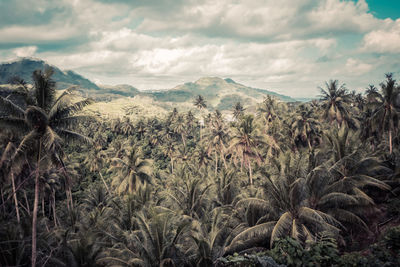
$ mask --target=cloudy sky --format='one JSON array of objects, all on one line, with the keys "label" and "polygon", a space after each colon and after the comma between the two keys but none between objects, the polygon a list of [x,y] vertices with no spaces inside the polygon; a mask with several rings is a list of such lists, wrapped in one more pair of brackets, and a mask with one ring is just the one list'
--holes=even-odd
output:
[{"label": "cloudy sky", "polygon": [[288,95],[299,97],[318,95],[318,86],[322,86],[326,80],[337,79],[346,84],[349,89],[361,91],[370,83],[377,84],[383,80],[384,73],[391,72],[400,80],[400,0],[360,0],[356,1],[326,0],[117,0],[0,0],[0,61],[8,61],[27,56],[43,59],[63,69],[71,69],[98,83],[109,84],[129,83],[142,90],[167,88],[205,76],[229,77],[246,85],[268,89]]}]

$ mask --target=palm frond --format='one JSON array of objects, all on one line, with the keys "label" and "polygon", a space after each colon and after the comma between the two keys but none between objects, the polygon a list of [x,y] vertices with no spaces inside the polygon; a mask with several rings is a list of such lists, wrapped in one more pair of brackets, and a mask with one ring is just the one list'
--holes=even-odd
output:
[{"label": "palm frond", "polygon": [[58,135],[68,142],[79,141],[77,140],[82,141],[87,144],[93,144],[93,140],[92,139],[88,137],[73,131],[65,129],[60,128],[56,128],[55,131]]},{"label": "palm frond", "polygon": [[232,239],[229,246],[225,248],[225,253],[231,253],[245,249],[253,246],[270,238],[276,222],[268,222],[266,223],[260,224],[246,229],[238,234],[235,238]]},{"label": "palm frond", "polygon": [[281,215],[279,219],[274,226],[271,235],[270,243],[270,247],[272,247],[274,241],[283,236],[289,232],[292,226],[292,224],[293,218],[290,212],[285,212],[285,213]]},{"label": "palm frond", "polygon": [[1,106],[0,110],[1,110],[7,113],[8,115],[12,115],[21,118],[23,118],[25,113],[23,109],[7,98],[0,96],[0,102]]}]

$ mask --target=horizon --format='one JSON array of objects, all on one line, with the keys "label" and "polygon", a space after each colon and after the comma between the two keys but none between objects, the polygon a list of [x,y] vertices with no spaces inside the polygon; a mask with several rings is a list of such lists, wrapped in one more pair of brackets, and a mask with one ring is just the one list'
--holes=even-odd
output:
[{"label": "horizon", "polygon": [[137,4],[121,0],[108,1],[98,0],[49,2],[45,1],[30,5],[25,1],[7,1],[0,2],[0,34],[4,37],[0,41],[0,61],[4,62],[23,57],[31,57],[40,59],[63,70],[72,70],[95,83],[106,85],[129,84],[142,91],[168,89],[187,82],[192,82],[202,77],[217,77],[228,78],[250,87],[263,89],[296,98],[316,97],[326,81],[337,79],[349,89],[362,93],[369,83],[377,85],[384,80],[384,73],[392,72],[397,79],[400,66],[400,3],[392,1],[363,0],[355,1],[327,0],[322,1],[306,0],[294,3],[287,0],[277,4],[272,1],[244,1],[217,3],[206,1],[149,1]]}]

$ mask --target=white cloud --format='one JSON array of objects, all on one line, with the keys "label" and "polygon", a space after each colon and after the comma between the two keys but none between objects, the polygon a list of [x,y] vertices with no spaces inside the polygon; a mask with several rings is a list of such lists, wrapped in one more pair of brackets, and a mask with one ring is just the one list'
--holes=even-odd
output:
[{"label": "white cloud", "polygon": [[20,47],[13,50],[13,53],[18,57],[32,57],[35,53],[37,51],[37,47],[35,46],[28,46],[24,47]]},{"label": "white cloud", "polygon": [[363,40],[363,44],[360,50],[365,52],[384,53],[400,53],[400,19],[397,20],[392,22],[390,26],[387,26],[382,29],[372,31],[364,36]]},{"label": "white cloud", "polygon": [[372,64],[365,63],[360,60],[359,60],[352,58],[348,58],[346,62],[346,71],[348,74],[357,76],[362,75],[372,70],[373,66]]},{"label": "white cloud", "polygon": [[79,30],[75,29],[68,26],[57,28],[50,25],[41,25],[39,26],[13,26],[2,28],[0,30],[0,43],[33,43],[46,43],[50,41],[57,41],[66,40],[75,37],[79,35]]},{"label": "white cloud", "polygon": [[220,0],[222,1],[207,0],[200,3],[185,6],[179,14],[160,14],[158,10],[147,8],[140,10],[145,18],[143,22],[138,29],[142,31],[160,31],[183,32],[194,31],[209,36],[223,36],[233,38],[253,38],[261,40],[289,40],[295,38],[305,38],[315,35],[329,35],[335,33],[362,33],[372,29],[381,22],[368,12],[368,6],[364,0],[359,0],[356,4],[352,1],[330,0],[319,1],[315,0],[281,0],[278,5],[275,0],[266,0],[262,1],[256,0],[238,1]]}]

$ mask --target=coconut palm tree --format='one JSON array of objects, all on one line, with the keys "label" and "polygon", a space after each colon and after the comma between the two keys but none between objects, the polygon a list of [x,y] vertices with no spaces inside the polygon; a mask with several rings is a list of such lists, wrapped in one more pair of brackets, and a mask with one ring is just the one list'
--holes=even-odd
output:
[{"label": "coconut palm tree", "polygon": [[321,91],[321,97],[323,113],[323,118],[331,123],[335,122],[339,128],[343,122],[347,124],[350,128],[355,128],[355,124],[351,117],[349,112],[350,110],[351,98],[349,93],[344,84],[340,85],[338,80],[331,80],[325,83],[326,89],[319,87]]},{"label": "coconut palm tree", "polygon": [[237,120],[244,115],[245,108],[244,108],[240,102],[238,102],[234,105],[233,110],[233,118],[234,116],[235,120]]},{"label": "coconut palm tree", "polygon": [[208,141],[208,153],[210,156],[213,152],[215,156],[215,174],[217,173],[218,167],[218,157],[223,161],[225,168],[227,167],[225,158],[226,148],[229,136],[227,127],[222,117],[222,114],[217,110],[214,114],[211,122],[211,126],[206,136]]},{"label": "coconut palm tree", "polygon": [[198,108],[199,110],[203,109],[207,107],[206,102],[203,96],[199,95],[194,99],[193,105],[194,103],[194,106]]},{"label": "coconut palm tree", "polygon": [[173,123],[173,130],[175,133],[180,135],[183,145],[184,149],[186,149],[186,140],[188,128],[187,129],[187,124],[185,120],[183,115],[178,115]]},{"label": "coconut palm tree", "polygon": [[112,160],[113,166],[110,170],[111,172],[115,172],[115,176],[113,178],[112,185],[116,187],[119,194],[124,193],[135,193],[140,183],[151,183],[151,176],[150,161],[140,158],[140,154],[137,148],[133,147],[124,158],[113,158]]},{"label": "coconut palm tree", "polygon": [[293,122],[291,125],[291,129],[294,129],[292,136],[296,141],[304,143],[306,142],[311,152],[314,139],[320,135],[321,127],[319,122],[314,116],[313,111],[306,106],[302,105],[299,107]]},{"label": "coconut palm tree", "polygon": [[[14,202],[17,220],[18,223],[20,223],[20,216],[16,187],[14,172],[12,168],[12,163],[11,159],[13,154],[14,154],[16,149],[15,144],[11,141],[9,141],[4,149],[4,150],[0,159],[0,170],[1,170],[0,174],[3,178],[4,182],[5,185],[8,181],[7,177],[10,177],[12,187],[12,191]],[[3,206],[4,204],[4,198],[3,200]],[[2,198],[3,196],[3,191],[2,193]]]},{"label": "coconut palm tree", "polygon": [[373,115],[375,121],[381,134],[388,133],[389,153],[392,154],[393,148],[392,149],[393,144],[392,143],[393,135],[396,136],[398,131],[399,125],[399,112],[395,105],[400,92],[399,88],[396,83],[396,80],[393,79],[392,73],[386,74],[386,82],[381,84],[383,100],[381,104],[377,107]]},{"label": "coconut palm tree", "polygon": [[210,222],[201,223],[197,221],[193,221],[193,229],[191,232],[191,237],[193,241],[191,245],[190,251],[192,251],[195,256],[194,263],[198,266],[212,266],[217,259],[222,256],[225,247],[228,240],[225,236],[228,236],[231,230],[227,226],[229,219],[227,215],[225,215],[219,210],[214,209],[210,218]]},{"label": "coconut palm tree", "polygon": [[124,235],[122,240],[106,251],[100,261],[109,264],[113,266],[122,264],[128,266],[184,266],[188,263],[184,248],[181,243],[184,238],[188,236],[191,225],[190,220],[181,216],[178,216],[166,208],[156,206],[148,211],[148,216],[143,212],[139,212],[135,218],[136,225],[138,226],[138,230],[133,232],[129,232]]},{"label": "coconut palm tree", "polygon": [[372,104],[378,102],[382,100],[382,96],[379,92],[377,88],[373,85],[370,85],[366,88],[365,95],[366,93],[367,103]]},{"label": "coconut palm tree", "polygon": [[194,219],[199,220],[206,214],[206,208],[209,201],[209,192],[212,184],[203,184],[204,178],[197,175],[190,169],[190,166],[183,166],[176,172],[169,186],[170,190],[165,191],[166,199],[168,199],[172,206],[186,215]]},{"label": "coconut palm tree", "polygon": [[[332,216],[319,210],[311,208],[308,203],[308,199],[306,183],[304,178],[294,178],[289,175],[284,174],[275,176],[271,176],[264,171],[263,175],[266,179],[266,183],[264,184],[265,198],[249,198],[239,201],[236,206],[237,211],[241,213],[240,205],[247,205],[248,212],[255,212],[259,210],[263,211],[263,215],[259,217],[255,225],[247,226],[239,223],[237,234],[226,248],[224,253],[230,253],[253,247],[262,244],[271,247],[276,240],[288,235],[302,242],[308,240],[312,241],[317,233],[328,232],[337,237],[340,230],[340,223]],[[252,206],[257,208],[255,210],[251,209]]]},{"label": "coconut palm tree", "polygon": [[[0,124],[16,129],[28,132],[24,137],[14,155],[13,160],[16,166],[20,165],[21,160],[26,154],[36,166],[35,175],[35,196],[33,208],[32,231],[32,266],[36,266],[36,232],[37,216],[39,197],[39,180],[41,173],[41,166],[53,163],[58,165],[65,170],[65,165],[63,159],[62,141],[80,140],[86,142],[91,142],[88,138],[67,128],[76,124],[77,122],[90,119],[90,116],[81,116],[75,115],[85,107],[93,102],[92,100],[86,99],[76,102],[71,102],[72,90],[65,91],[56,99],[55,83],[52,79],[53,69],[47,68],[44,72],[40,70],[34,71],[32,76],[34,83],[33,89],[29,91],[27,96],[34,105],[28,107],[25,111],[8,99],[0,97],[0,101],[8,110],[8,115],[0,118]],[[72,194],[69,201],[72,206]]]},{"label": "coconut palm tree", "polygon": [[260,135],[258,133],[257,129],[253,123],[254,117],[250,115],[247,115],[242,118],[239,125],[234,129],[233,136],[231,140],[229,150],[235,152],[236,157],[239,157],[241,162],[241,168],[244,166],[248,168],[249,172],[249,181],[251,186],[253,183],[252,170],[251,163],[252,165],[251,159],[255,159],[257,162],[261,163],[263,160],[259,152],[258,151],[259,147],[265,144],[264,138]]}]

